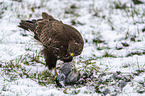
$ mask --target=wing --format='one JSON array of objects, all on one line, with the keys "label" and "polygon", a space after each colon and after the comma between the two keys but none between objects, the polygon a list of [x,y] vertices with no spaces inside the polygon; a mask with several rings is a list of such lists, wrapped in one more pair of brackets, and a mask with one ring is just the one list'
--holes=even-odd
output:
[{"label": "wing", "polygon": [[36,25],[36,33],[37,33],[40,40],[43,45],[49,47],[47,46],[51,47],[50,46],[54,47],[53,46],[57,47],[56,44],[57,46],[59,42],[63,41],[64,37],[63,38],[63,33],[62,28],[63,30],[63,24],[56,20],[51,20],[50,22],[47,18],[46,20],[38,21]]},{"label": "wing", "polygon": [[64,26],[63,30],[65,33],[67,37],[70,37],[68,38],[72,41],[76,41],[74,42],[79,43],[83,44],[84,42],[82,37],[78,30],[71,26],[66,24],[64,24]]},{"label": "wing", "polygon": [[[54,53],[56,53],[58,57],[59,55],[60,57],[60,58],[65,56],[69,55],[68,49],[67,51],[69,45],[75,50],[80,52],[80,53],[75,54],[78,55],[82,52],[81,51],[83,48],[84,42],[81,35],[75,28],[68,25],[64,24],[61,22],[55,19],[51,16],[47,14],[44,13],[42,14],[43,20],[37,21],[36,24],[36,30],[35,30],[38,37],[40,41],[45,47],[49,48],[53,48]],[[74,48],[69,43],[71,42],[72,42],[72,41],[77,44],[79,48],[75,48],[75,45]]]}]

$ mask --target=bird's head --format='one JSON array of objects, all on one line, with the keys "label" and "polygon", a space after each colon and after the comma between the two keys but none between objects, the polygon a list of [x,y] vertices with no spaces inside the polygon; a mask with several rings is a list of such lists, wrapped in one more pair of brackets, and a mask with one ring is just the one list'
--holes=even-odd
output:
[{"label": "bird's head", "polygon": [[77,42],[73,40],[73,41],[70,42],[68,48],[69,55],[73,57],[74,56],[80,55],[82,51],[83,47],[83,43]]},{"label": "bird's head", "polygon": [[74,41],[71,41],[68,46],[67,55],[64,59],[63,57],[64,61],[63,59],[64,62],[68,62],[72,61],[73,57],[81,54],[81,53],[83,49],[83,43],[79,43]]}]

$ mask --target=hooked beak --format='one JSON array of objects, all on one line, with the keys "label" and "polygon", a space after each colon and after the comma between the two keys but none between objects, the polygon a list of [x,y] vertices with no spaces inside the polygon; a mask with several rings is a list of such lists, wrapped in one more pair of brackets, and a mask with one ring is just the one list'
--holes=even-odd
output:
[{"label": "hooked beak", "polygon": [[73,59],[74,54],[72,53],[71,52],[69,56],[63,58],[62,60],[65,62],[71,62]]}]

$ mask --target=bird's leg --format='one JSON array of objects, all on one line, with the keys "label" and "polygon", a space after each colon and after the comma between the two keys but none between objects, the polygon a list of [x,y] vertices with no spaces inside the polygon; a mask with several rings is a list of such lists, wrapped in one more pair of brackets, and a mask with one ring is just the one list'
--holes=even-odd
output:
[{"label": "bird's leg", "polygon": [[54,67],[55,75],[57,77],[58,77],[58,73],[57,72],[56,67]]}]

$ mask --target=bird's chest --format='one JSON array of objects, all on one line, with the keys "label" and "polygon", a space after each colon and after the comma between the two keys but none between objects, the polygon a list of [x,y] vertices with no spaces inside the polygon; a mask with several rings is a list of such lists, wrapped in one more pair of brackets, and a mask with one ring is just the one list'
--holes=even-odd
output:
[{"label": "bird's chest", "polygon": [[58,59],[59,59],[69,56],[68,47],[69,46],[62,46],[64,45],[60,46],[57,50],[56,48],[57,51],[53,53],[56,54]]}]

